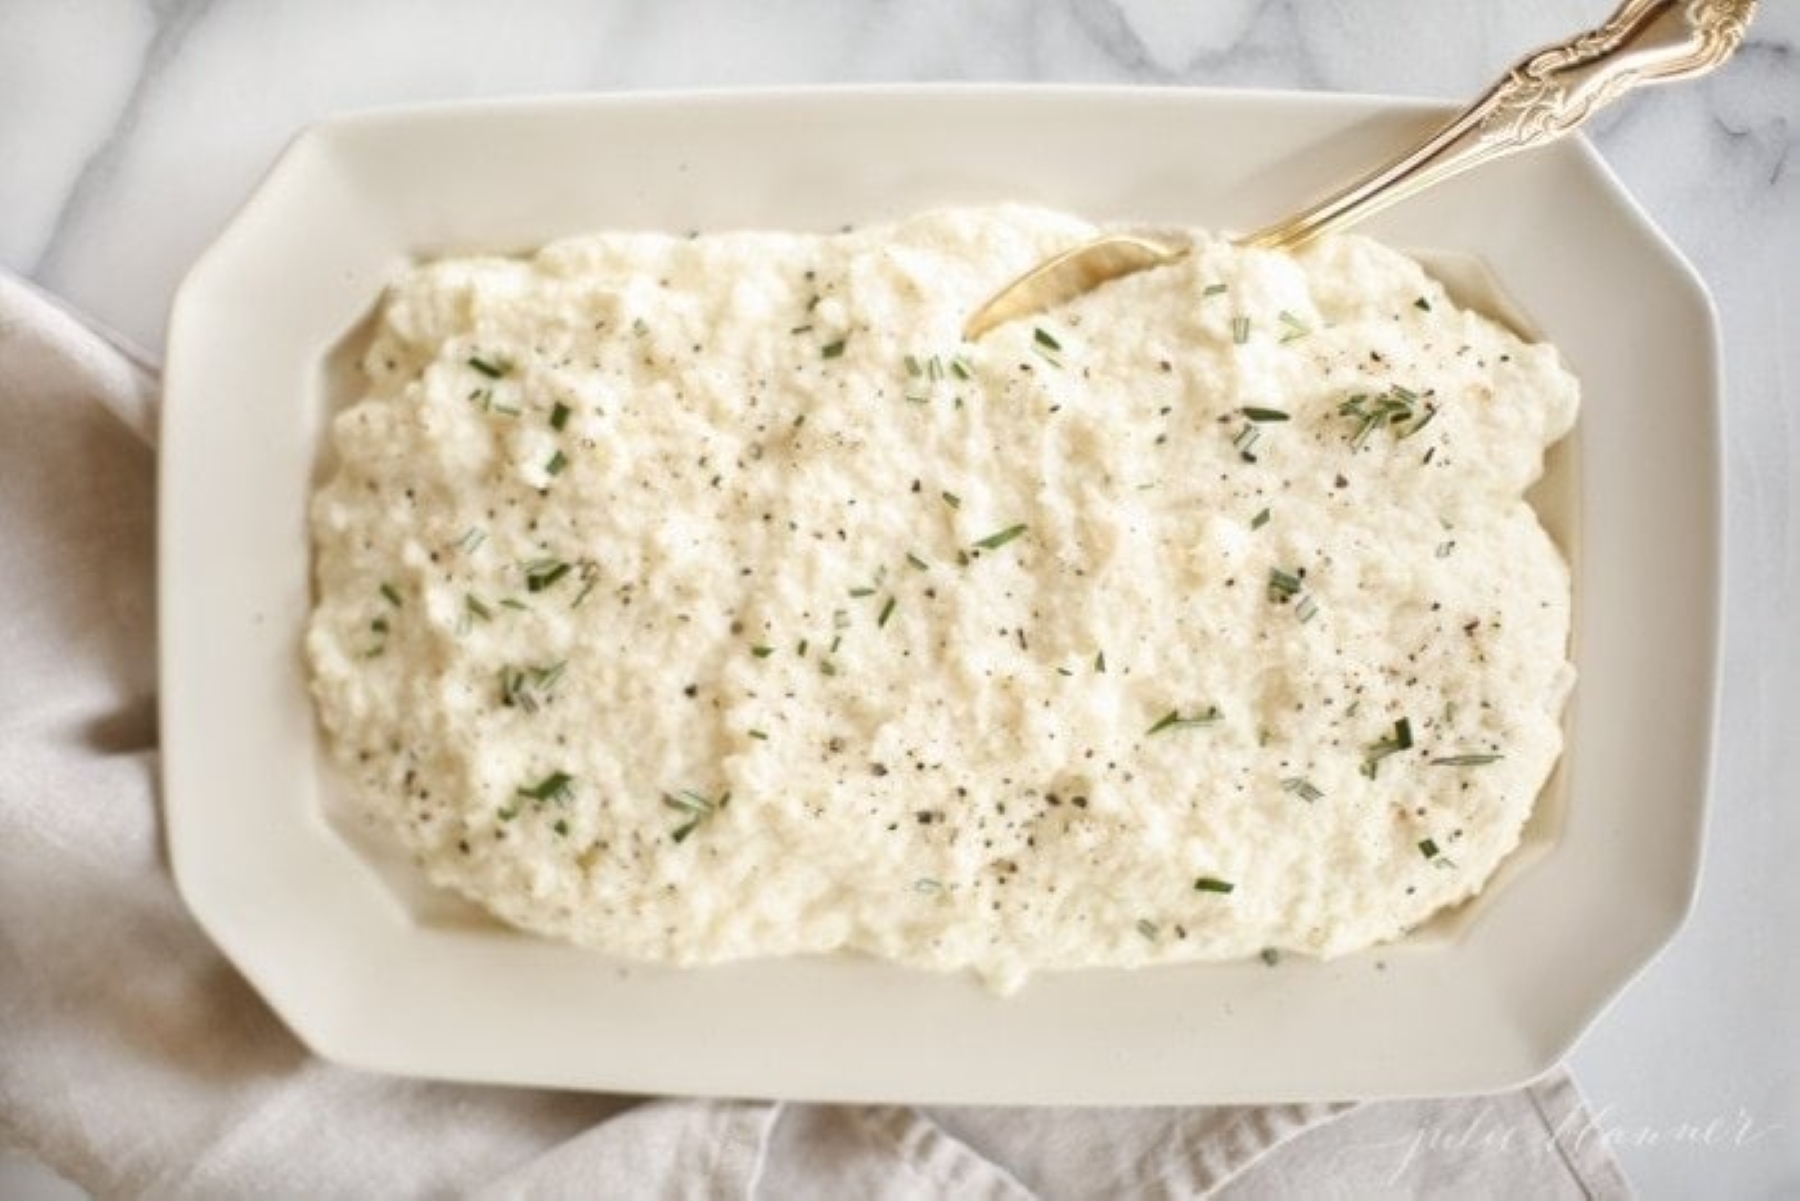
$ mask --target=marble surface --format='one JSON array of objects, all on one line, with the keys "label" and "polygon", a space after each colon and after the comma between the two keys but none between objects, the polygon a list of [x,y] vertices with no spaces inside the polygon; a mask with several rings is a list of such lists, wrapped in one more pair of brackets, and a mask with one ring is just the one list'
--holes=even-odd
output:
[{"label": "marble surface", "polygon": [[[395,102],[563,91],[867,81],[986,80],[1261,86],[1466,97],[1520,50],[1600,19],[1613,0],[1363,0],[1355,5],[1276,0],[840,0],[547,0],[529,5],[450,0],[230,3],[201,0],[0,0],[0,262],[155,353],[173,286],[290,136],[307,121],[341,109]],[[1724,695],[1705,888],[1689,927],[1578,1046],[1572,1062],[1599,1115],[1590,1137],[1609,1140],[1646,1196],[1791,1194],[1800,1189],[1800,957],[1800,641],[1787,606],[1800,588],[1800,396],[1795,278],[1800,277],[1800,162],[1788,161],[1800,135],[1800,2],[1768,0],[1747,45],[1726,73],[1632,99],[1602,115],[1593,139],[1628,187],[1698,267],[1716,296],[1725,330],[1729,551]],[[1421,1132],[1421,1137],[1466,1138],[1473,1154],[1505,1154],[1483,1131]]]}]

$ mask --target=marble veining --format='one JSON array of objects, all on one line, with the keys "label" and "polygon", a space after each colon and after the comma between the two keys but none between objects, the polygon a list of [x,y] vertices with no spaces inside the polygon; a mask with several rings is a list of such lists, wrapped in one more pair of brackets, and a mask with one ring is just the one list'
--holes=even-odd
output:
[{"label": "marble veining", "polygon": [[[198,0],[8,0],[0,6],[0,261],[144,347],[157,348],[174,283],[298,127],[332,111],[384,103],[564,91],[911,80],[1041,81],[1280,87],[1468,97],[1524,51],[1604,18],[1613,0],[1361,0],[1353,5],[1264,0],[798,0],[753,5],[725,0],[554,0],[506,6],[475,0],[283,0],[241,5]],[[1790,866],[1800,852],[1794,780],[1800,780],[1800,645],[1785,607],[1800,590],[1800,430],[1794,281],[1800,272],[1800,175],[1790,157],[1800,130],[1800,2],[1767,0],[1736,60],[1718,75],[1627,99],[1598,118],[1591,137],[1630,190],[1708,279],[1724,320],[1729,550],[1725,684],[1707,884],[1688,930],[1579,1047],[1573,1063],[1609,1130],[1665,1130],[1743,1111],[1784,1130],[1747,1147],[1616,1145],[1637,1183],[1651,1195],[1692,1195],[1728,1180],[1739,1196],[1795,1187],[1800,1144],[1800,970],[1792,953],[1800,890]]]}]

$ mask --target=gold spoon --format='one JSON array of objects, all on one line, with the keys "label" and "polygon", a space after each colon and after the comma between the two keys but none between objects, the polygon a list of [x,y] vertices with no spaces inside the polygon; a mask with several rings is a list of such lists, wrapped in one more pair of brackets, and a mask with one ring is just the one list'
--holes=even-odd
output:
[{"label": "gold spoon", "polygon": [[[1476,102],[1417,147],[1293,217],[1236,240],[1242,246],[1291,251],[1329,232],[1340,230],[1456,174],[1498,158],[1549,143],[1578,127],[1591,115],[1635,86],[1699,76],[1722,64],[1740,44],[1758,0],[1628,0],[1601,26],[1524,58]],[[1189,250],[1134,235],[1112,234],[1095,238],[1036,266],[1001,289],[966,320],[963,337],[973,341],[1000,324],[1052,308],[1122,276],[1179,261]]]}]

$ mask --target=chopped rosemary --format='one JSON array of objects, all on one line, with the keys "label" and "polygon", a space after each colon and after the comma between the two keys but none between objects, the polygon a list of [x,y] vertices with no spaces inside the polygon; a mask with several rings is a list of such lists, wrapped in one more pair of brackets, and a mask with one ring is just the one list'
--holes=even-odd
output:
[{"label": "chopped rosemary", "polygon": [[1284,791],[1297,796],[1307,803],[1312,803],[1322,798],[1325,794],[1304,777],[1291,777],[1281,781],[1281,786]]},{"label": "chopped rosemary", "polygon": [[973,369],[963,356],[953,356],[950,362],[950,371],[959,380],[968,380],[973,378]]},{"label": "chopped rosemary", "polygon": [[546,463],[544,469],[547,475],[556,476],[567,466],[568,461],[562,449],[557,449]]},{"label": "chopped rosemary", "polygon": [[1139,919],[1136,923],[1136,929],[1146,939],[1154,941],[1158,938],[1160,931],[1157,924],[1147,919]]},{"label": "chopped rosemary", "polygon": [[1402,441],[1421,431],[1436,415],[1436,408],[1428,405],[1422,418],[1418,415],[1416,406],[1421,397],[1400,385],[1391,385],[1388,392],[1374,396],[1362,393],[1354,394],[1338,406],[1338,415],[1355,419],[1358,423],[1350,441],[1353,448],[1361,448],[1378,428],[1393,429],[1397,441]]},{"label": "chopped rosemary", "polygon": [[881,609],[877,619],[878,628],[885,627],[894,612],[897,602],[895,596],[889,595]]},{"label": "chopped rosemary", "polygon": [[1229,285],[1222,283],[1209,284],[1204,288],[1202,293],[1203,297],[1208,297],[1223,294],[1229,291]]},{"label": "chopped rosemary", "polygon": [[1222,714],[1216,706],[1210,706],[1187,717],[1181,716],[1178,710],[1171,710],[1148,729],[1145,736],[1152,736],[1167,730],[1199,727],[1212,725],[1221,720]]},{"label": "chopped rosemary", "polygon": [[572,411],[567,405],[559,401],[555,403],[549,416],[549,424],[554,430],[561,431],[565,428]]},{"label": "chopped rosemary", "polygon": [[1252,463],[1257,461],[1253,451],[1261,436],[1261,432],[1253,422],[1245,425],[1233,440],[1233,445],[1239,452],[1244,461]]},{"label": "chopped rosemary", "polygon": [[906,354],[903,361],[907,375],[912,378],[917,378],[923,374],[923,370],[916,356],[912,354]]},{"label": "chopped rosemary", "polygon": [[1251,319],[1245,315],[1232,318],[1232,332],[1234,344],[1245,345],[1249,338],[1251,330]]},{"label": "chopped rosemary", "polygon": [[973,545],[981,549],[990,550],[997,549],[1016,539],[1026,532],[1028,527],[1022,523],[1018,523],[1005,528],[976,541]]},{"label": "chopped rosemary", "polygon": [[1296,617],[1303,623],[1309,622],[1317,615],[1319,608],[1315,599],[1310,594],[1301,598],[1295,609]]},{"label": "chopped rosemary", "polygon": [[825,345],[821,349],[821,358],[828,360],[838,358],[845,352],[846,339],[839,339]]},{"label": "chopped rosemary", "polygon": [[1495,753],[1470,753],[1431,759],[1432,766],[1461,767],[1483,766],[1502,760],[1505,756]]},{"label": "chopped rosemary", "polygon": [[1194,887],[1198,891],[1222,894],[1228,894],[1234,891],[1236,884],[1216,878],[1203,876],[1196,879]]},{"label": "chopped rosemary", "polygon": [[1437,558],[1442,559],[1450,557],[1456,546],[1456,542],[1453,540],[1443,542],[1437,545],[1435,554]]},{"label": "chopped rosemary", "polygon": [[763,659],[771,656],[774,652],[774,647],[764,644],[760,644],[751,647],[751,652],[753,656],[759,659]]},{"label": "chopped rosemary", "polygon": [[1276,967],[1280,961],[1280,952],[1273,947],[1265,947],[1259,953],[1259,957],[1262,963],[1269,967]]},{"label": "chopped rosemary", "polygon": [[860,599],[874,595],[876,590],[873,588],[865,586],[852,587],[848,591],[848,595],[854,598]]},{"label": "chopped rosemary", "polygon": [[481,545],[487,538],[487,532],[479,527],[471,527],[458,541],[457,546],[466,554],[471,553]]},{"label": "chopped rosemary", "polygon": [[1099,650],[1096,654],[1094,661],[1094,670],[1098,673],[1103,674],[1107,672],[1106,658],[1103,650]]},{"label": "chopped rosemary", "polygon": [[1432,307],[1428,299],[1423,296],[1419,296],[1414,302],[1414,307],[1425,312],[1432,312]]},{"label": "chopped rosemary", "polygon": [[403,601],[399,592],[390,583],[384,582],[379,587],[380,594],[395,608],[403,608]]},{"label": "chopped rosemary", "polygon": [[1412,748],[1414,742],[1409,719],[1402,717],[1395,722],[1392,736],[1375,742],[1368,747],[1361,769],[1362,774],[1371,779],[1376,777],[1379,763],[1391,755]]},{"label": "chopped rosemary", "polygon": [[1280,340],[1285,343],[1309,335],[1312,331],[1310,327],[1286,309],[1279,311],[1278,318],[1287,331]]},{"label": "chopped rosemary", "polygon": [[916,569],[922,571],[928,570],[929,566],[924,560],[920,558],[914,553],[908,552],[905,557],[907,563]]},{"label": "chopped rosemary", "polygon": [[568,801],[572,794],[573,777],[566,772],[558,770],[551,773],[535,784],[516,789],[516,795],[540,802],[555,801],[560,804]]},{"label": "chopped rosemary", "polygon": [[1041,327],[1034,327],[1034,342],[1052,351],[1060,351],[1063,347],[1051,334]]},{"label": "chopped rosemary", "polygon": [[1251,519],[1250,527],[1253,531],[1261,528],[1268,523],[1271,518],[1271,510],[1266,507],[1260,511]]},{"label": "chopped rosemary", "polygon": [[504,359],[487,359],[477,355],[471,355],[467,360],[467,365],[481,374],[491,379],[500,379],[504,377],[510,372],[512,365]]},{"label": "chopped rosemary", "polygon": [[1421,854],[1427,859],[1436,858],[1441,851],[1433,839],[1428,837],[1418,842],[1418,848]]},{"label": "chopped rosemary", "polygon": [[959,509],[962,503],[961,498],[957,495],[947,491],[941,493],[942,500],[953,509]]},{"label": "chopped rosemary", "polygon": [[672,832],[672,838],[677,844],[681,843],[701,825],[709,821],[729,803],[730,792],[722,793],[718,799],[714,800],[691,790],[683,790],[674,794],[663,793],[663,802],[666,806],[689,815],[689,819]]},{"label": "chopped rosemary", "polygon": [[551,558],[528,561],[522,567],[528,592],[535,593],[547,590],[567,575],[573,568],[568,562]]},{"label": "chopped rosemary", "polygon": [[584,561],[581,568],[581,575],[582,585],[569,605],[571,609],[579,607],[598,584],[600,575],[599,566],[591,561]]},{"label": "chopped rosemary", "polygon": [[502,668],[499,676],[502,704],[507,707],[517,708],[526,713],[535,713],[542,704],[552,698],[549,694],[566,670],[566,661],[560,661],[545,667]]},{"label": "chopped rosemary", "polygon": [[755,728],[747,729],[747,736],[753,739],[761,741],[767,741],[769,737],[765,731]]},{"label": "chopped rosemary", "polygon": [[1268,586],[1269,599],[1278,602],[1284,602],[1300,592],[1303,583],[1298,575],[1275,568],[1270,571]]},{"label": "chopped rosemary", "polygon": [[493,615],[491,608],[472,593],[465,593],[465,611],[467,615],[481,621],[488,621]]},{"label": "chopped rosemary", "polygon": [[1290,414],[1282,410],[1271,408],[1247,406],[1239,410],[1249,421],[1258,423],[1285,422],[1290,420]]}]

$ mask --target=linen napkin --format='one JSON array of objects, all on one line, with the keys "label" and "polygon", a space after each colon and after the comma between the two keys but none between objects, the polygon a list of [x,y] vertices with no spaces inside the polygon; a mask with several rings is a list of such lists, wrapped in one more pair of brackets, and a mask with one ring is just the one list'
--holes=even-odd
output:
[{"label": "linen napkin", "polygon": [[153,626],[155,370],[150,363],[18,280],[0,274],[0,1015],[0,1133],[97,1195],[607,1197],[1081,1197],[1622,1196],[1629,1192],[1570,1079],[1561,1071],[1510,1095],[1449,1101],[1166,1109],[1078,1109],[861,1107],[618,1097],[407,1081],[344,1069],[312,1057],[283,1027],[190,920],[171,885],[160,833]]}]

